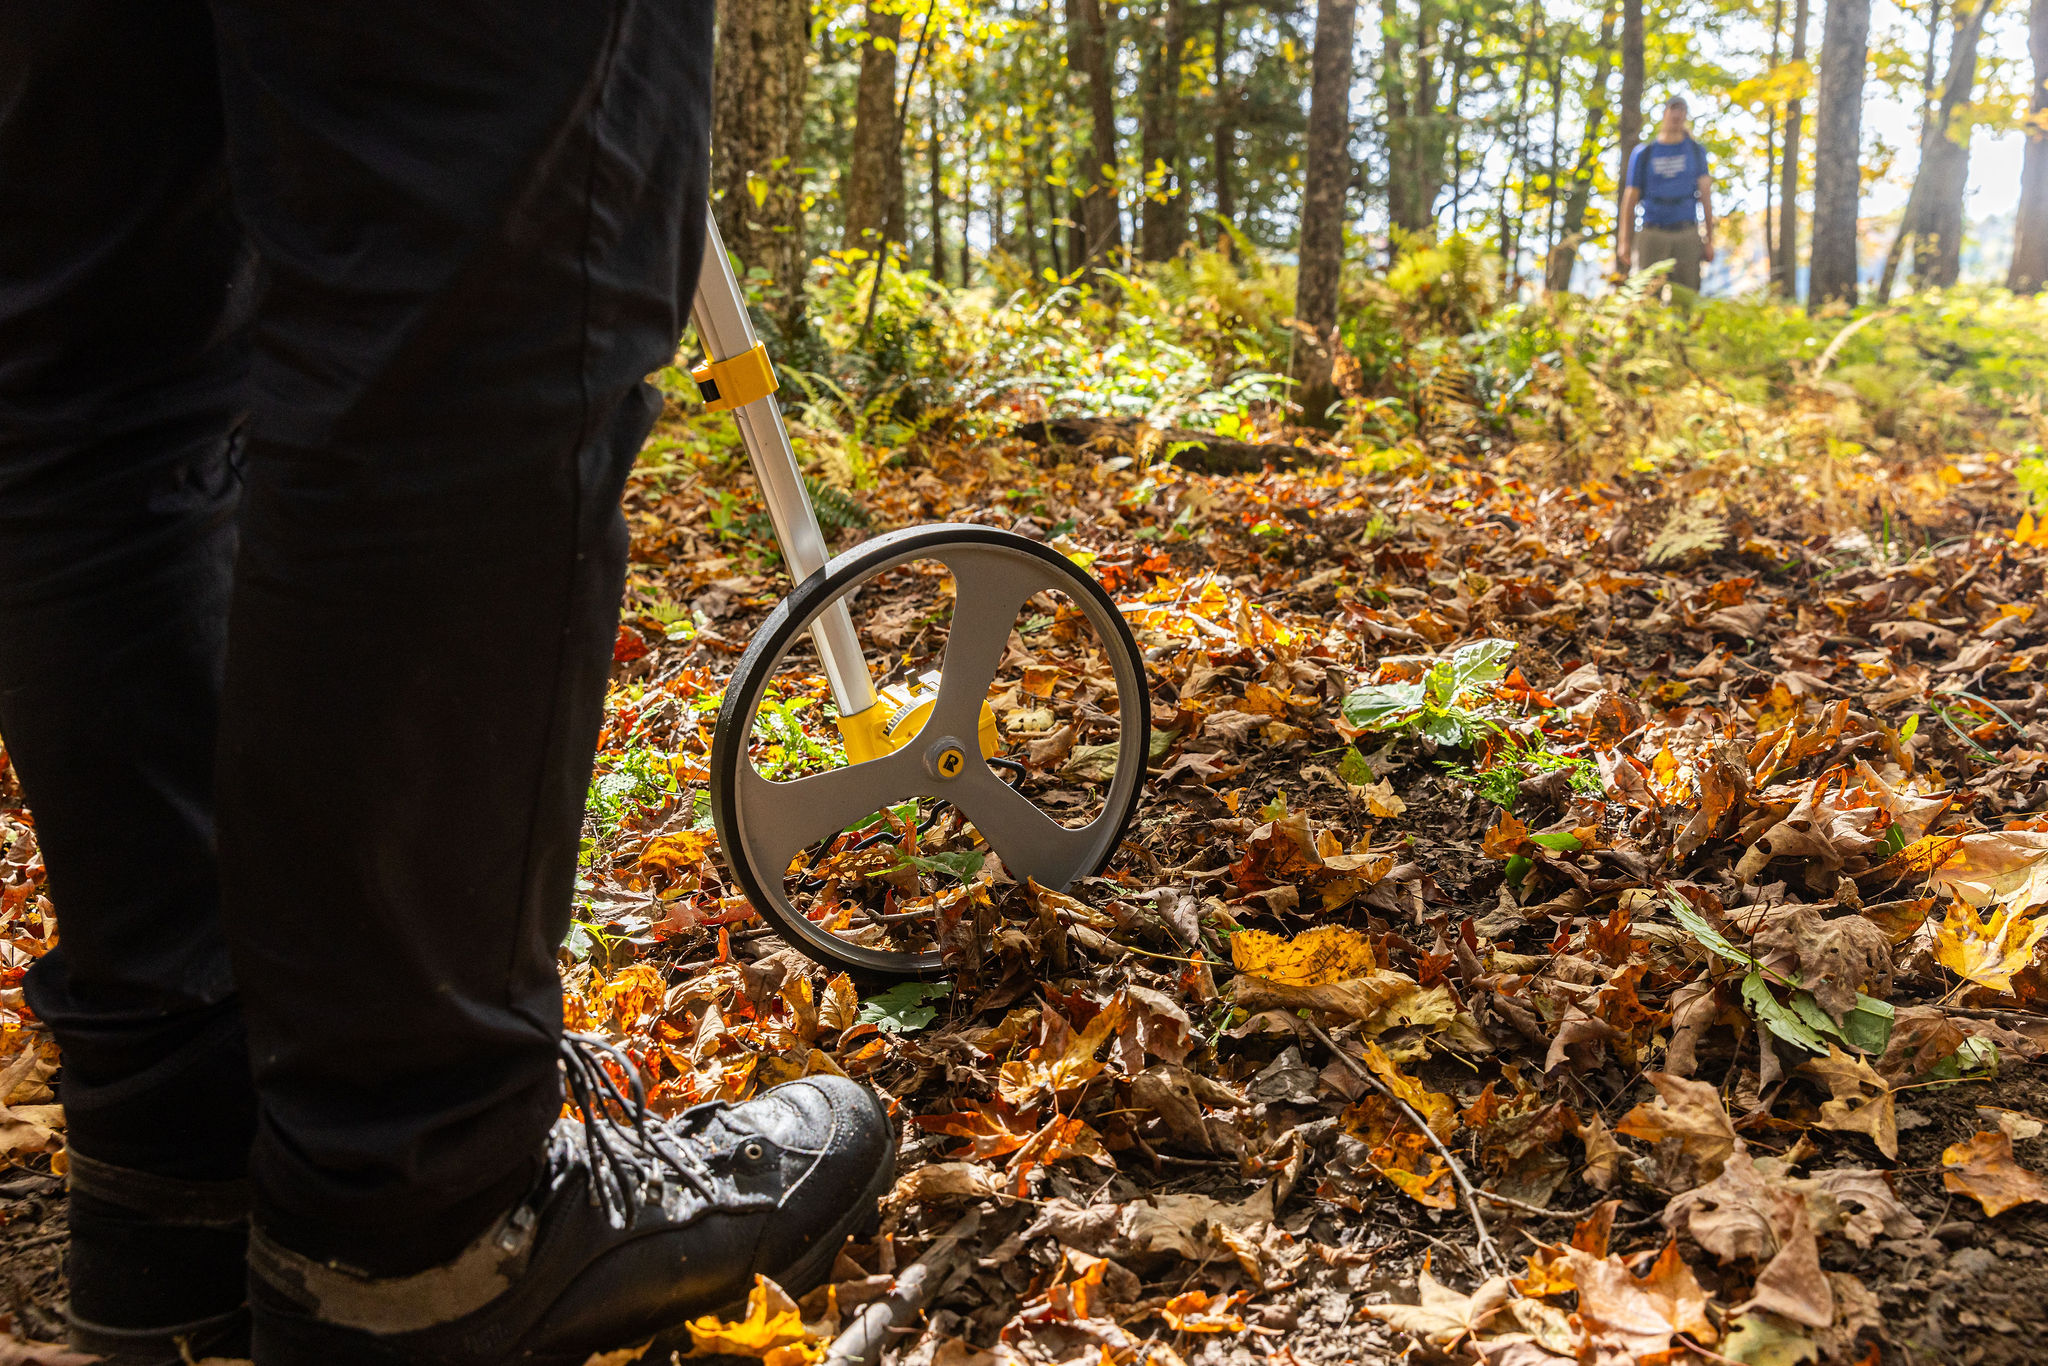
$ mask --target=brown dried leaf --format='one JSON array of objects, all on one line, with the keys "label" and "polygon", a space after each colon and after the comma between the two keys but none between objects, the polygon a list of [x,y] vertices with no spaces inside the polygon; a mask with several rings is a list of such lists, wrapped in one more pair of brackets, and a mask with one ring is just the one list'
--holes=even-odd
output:
[{"label": "brown dried leaf", "polygon": [[1699,1182],[1714,1179],[1740,1143],[1715,1087],[1664,1073],[1648,1073],[1646,1078],[1660,1094],[1657,1100],[1638,1105],[1616,1126],[1617,1132],[1649,1142],[1674,1144],[1689,1162]]},{"label": "brown dried leaf", "polygon": [[1994,1217],[2018,1204],[2033,1202],[2048,1203],[2048,1185],[2036,1174],[2018,1165],[2014,1159],[2011,1136],[2003,1132],[1979,1132],[1968,1140],[1948,1147],[1943,1154],[1944,1188],[1976,1199],[1987,1216]]}]

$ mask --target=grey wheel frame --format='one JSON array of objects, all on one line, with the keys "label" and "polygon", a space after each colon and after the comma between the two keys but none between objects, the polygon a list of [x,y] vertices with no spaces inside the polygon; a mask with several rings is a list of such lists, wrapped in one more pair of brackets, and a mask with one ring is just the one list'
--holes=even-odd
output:
[{"label": "grey wheel frame", "polygon": [[[849,943],[812,922],[787,898],[784,877],[795,855],[887,805],[914,797],[945,800],[964,812],[1013,876],[1059,890],[1101,869],[1115,852],[1141,795],[1149,740],[1149,698],[1142,658],[1125,620],[1100,584],[1060,553],[1015,532],[969,524],[935,524],[888,533],[832,560],[784,599],[757,632],[728,683],[714,732],[710,785],[712,818],[728,868],[757,911],[792,945],[825,966],[881,978],[928,978],[943,971],[941,954],[879,950]],[[796,643],[829,605],[893,568],[918,560],[938,560],[953,574],[956,591],[953,619],[941,664],[941,687],[931,714],[913,741],[880,758],[786,781],[765,779],[748,758],[748,741],[767,687]],[[1016,615],[1031,596],[1051,589],[1067,594],[1098,634],[1117,680],[1119,754],[1099,815],[1078,829],[1060,825],[994,772],[975,742],[983,704],[1005,653]],[[942,750],[967,761],[933,762]]]}]

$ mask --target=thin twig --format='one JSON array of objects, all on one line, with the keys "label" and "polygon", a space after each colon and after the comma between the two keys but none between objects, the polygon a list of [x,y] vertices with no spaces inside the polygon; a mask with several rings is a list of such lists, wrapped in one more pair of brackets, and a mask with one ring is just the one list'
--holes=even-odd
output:
[{"label": "thin twig", "polygon": [[1508,1208],[1536,1217],[1581,1220],[1589,1216],[1598,1208],[1598,1204],[1580,1209],[1551,1209],[1480,1188],[1475,1193],[1480,1197],[1500,1206]]},{"label": "thin twig", "polygon": [[1388,1087],[1364,1064],[1344,1049],[1313,1020],[1305,1019],[1301,1022],[1341,1062],[1360,1080],[1370,1086],[1400,1109],[1443,1158],[1463,1198],[1474,1227],[1479,1248],[1502,1276],[1512,1276],[1511,1269],[1491,1238],[1478,1202],[1479,1193],[1468,1178],[1462,1164],[1417,1111]]}]

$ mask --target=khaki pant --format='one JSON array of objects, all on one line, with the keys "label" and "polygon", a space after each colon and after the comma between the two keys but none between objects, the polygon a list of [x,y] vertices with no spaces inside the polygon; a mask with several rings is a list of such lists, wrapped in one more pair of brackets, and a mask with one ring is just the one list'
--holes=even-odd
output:
[{"label": "khaki pant", "polygon": [[1700,288],[1703,244],[1700,232],[1696,226],[1673,228],[1642,227],[1634,236],[1634,267],[1639,271],[1665,260],[1674,263],[1668,277],[1671,283],[1697,292]]}]

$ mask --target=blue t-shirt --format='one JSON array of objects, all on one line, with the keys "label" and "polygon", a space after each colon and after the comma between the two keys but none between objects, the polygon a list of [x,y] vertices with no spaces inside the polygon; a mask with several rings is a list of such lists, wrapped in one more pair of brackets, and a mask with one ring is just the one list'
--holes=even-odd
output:
[{"label": "blue t-shirt", "polygon": [[1690,135],[1680,143],[1670,144],[1653,140],[1639,145],[1633,152],[1629,163],[1627,184],[1639,190],[1642,210],[1641,225],[1647,228],[1691,227],[1697,220],[1699,178],[1709,172],[1705,151]]}]

